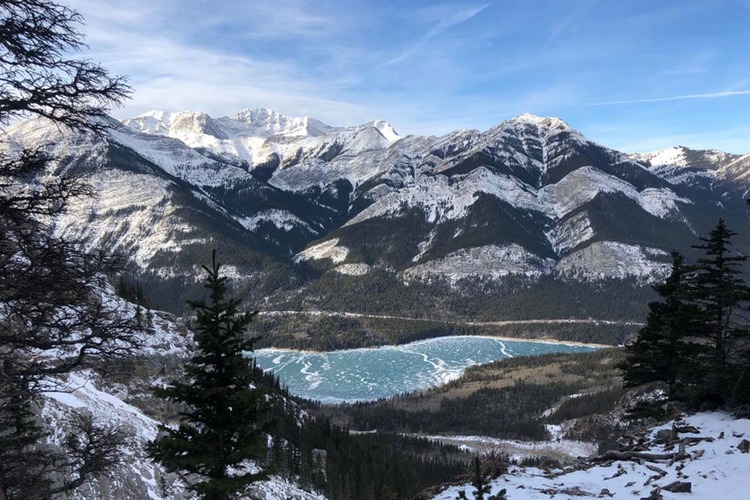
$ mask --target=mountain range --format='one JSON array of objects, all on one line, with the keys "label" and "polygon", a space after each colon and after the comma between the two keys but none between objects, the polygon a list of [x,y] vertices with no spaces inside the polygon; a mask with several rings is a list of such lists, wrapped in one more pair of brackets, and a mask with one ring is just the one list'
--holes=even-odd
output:
[{"label": "mountain range", "polygon": [[196,295],[198,269],[216,247],[237,292],[261,309],[334,310],[419,317],[479,319],[580,318],[643,320],[651,283],[667,275],[672,249],[688,253],[722,216],[737,233],[735,250],[750,249],[750,223],[745,202],[750,186],[750,156],[676,147],[652,153],[628,154],[597,144],[559,119],[526,114],[507,120],[486,131],[457,130],[441,137],[400,136],[388,122],[374,121],[357,126],[333,127],[312,118],[291,118],[264,108],[215,119],[201,112],[170,113],[154,111],[124,121],[110,120],[104,134],[65,130],[43,120],[26,121],[8,130],[9,145],[44,148],[58,160],[46,175],[81,175],[95,189],[96,197],[76,200],[54,224],[57,233],[125,256],[129,275],[140,282],[153,305],[180,313],[186,299]]}]

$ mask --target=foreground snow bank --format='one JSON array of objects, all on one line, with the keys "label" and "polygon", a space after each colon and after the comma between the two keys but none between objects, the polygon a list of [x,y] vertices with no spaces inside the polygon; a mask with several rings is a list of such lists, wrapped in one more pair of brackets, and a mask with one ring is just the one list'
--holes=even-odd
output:
[{"label": "foreground snow bank", "polygon": [[[656,489],[660,489],[662,499],[696,499],[719,498],[723,500],[744,500],[750,497],[750,453],[741,451],[740,443],[745,439],[750,439],[750,419],[736,419],[726,413],[716,412],[696,414],[652,429],[649,437],[653,439],[660,430],[671,430],[674,425],[695,427],[699,432],[685,435],[690,437],[709,438],[685,447],[686,458],[682,460],[650,462],[639,460],[608,461],[578,470],[573,468],[548,472],[535,468],[512,466],[509,473],[492,482],[492,495],[505,488],[509,499],[565,499],[585,497],[613,498],[647,498]],[[433,498],[444,500],[455,499],[459,490],[465,490],[470,498],[473,488],[468,484],[448,488]],[[677,481],[691,483],[691,493],[675,493],[661,489]],[[665,443],[648,447],[642,452],[655,454],[676,453],[678,448],[667,449]]]}]

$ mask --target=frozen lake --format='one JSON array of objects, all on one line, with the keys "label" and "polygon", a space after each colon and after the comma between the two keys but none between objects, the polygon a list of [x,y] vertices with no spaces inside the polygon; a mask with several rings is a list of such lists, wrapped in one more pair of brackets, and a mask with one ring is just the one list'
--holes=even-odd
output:
[{"label": "frozen lake", "polygon": [[517,341],[488,337],[455,336],[431,339],[398,346],[390,346],[323,352],[294,351],[277,349],[261,349],[254,352],[259,366],[278,375],[283,383],[287,385],[292,394],[329,403],[371,400],[428,388],[439,385],[459,377],[468,366],[485,363],[510,357],[563,352],[586,352],[596,349],[590,346],[540,342]]}]

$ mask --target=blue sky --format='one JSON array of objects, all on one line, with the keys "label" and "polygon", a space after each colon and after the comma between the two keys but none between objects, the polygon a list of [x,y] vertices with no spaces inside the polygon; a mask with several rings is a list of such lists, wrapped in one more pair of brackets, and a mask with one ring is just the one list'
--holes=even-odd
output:
[{"label": "blue sky", "polygon": [[216,117],[233,114],[244,108],[267,107],[292,116],[312,116],[333,125],[352,125],[375,119],[389,120],[400,134],[443,134],[457,128],[487,129],[510,117],[527,112],[561,118],[593,140],[627,152],[654,150],[679,144],[695,148],[715,148],[737,153],[750,153],[750,0],[610,0],[380,1],[274,0],[62,0],[86,17],[87,56],[104,64],[112,73],[128,75],[135,90],[132,100],[112,114],[121,119],[154,109],[170,111],[199,110]]}]

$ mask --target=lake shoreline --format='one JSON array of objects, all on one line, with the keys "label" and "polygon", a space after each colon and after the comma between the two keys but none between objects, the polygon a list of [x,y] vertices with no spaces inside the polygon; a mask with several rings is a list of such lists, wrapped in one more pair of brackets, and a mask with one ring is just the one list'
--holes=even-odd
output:
[{"label": "lake shoreline", "polygon": [[417,340],[400,344],[389,344],[359,347],[347,349],[324,350],[306,349],[297,349],[285,347],[266,347],[257,349],[253,352],[263,351],[292,352],[306,354],[319,354],[370,349],[391,348],[404,346],[441,339],[454,338],[485,338],[506,341],[537,343],[557,345],[564,345],[574,347],[587,347],[596,349],[613,348],[622,347],[622,345],[615,345],[595,343],[569,341],[561,340],[547,337],[543,338],[525,338],[504,336],[486,335],[447,335]]}]

